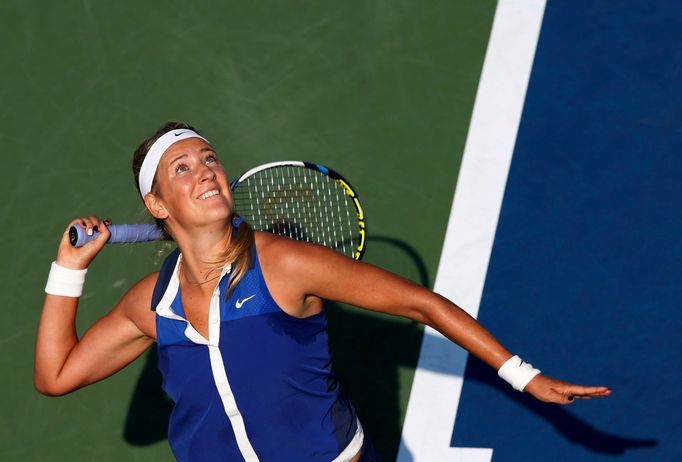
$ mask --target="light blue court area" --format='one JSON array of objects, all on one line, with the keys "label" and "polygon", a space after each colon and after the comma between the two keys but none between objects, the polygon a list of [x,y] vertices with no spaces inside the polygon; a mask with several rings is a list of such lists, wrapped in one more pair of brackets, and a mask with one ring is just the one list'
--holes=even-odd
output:
[{"label": "light blue court area", "polygon": [[682,395],[680,391],[682,340],[682,241],[682,113],[680,85],[682,78],[682,5],[669,1],[637,2],[548,1],[478,318],[514,351],[549,374],[580,382],[612,386],[613,397],[596,402],[578,402],[566,408],[547,406],[514,392],[478,361],[469,357],[452,446],[494,448],[493,461],[599,461],[614,460],[663,461],[682,460]]}]

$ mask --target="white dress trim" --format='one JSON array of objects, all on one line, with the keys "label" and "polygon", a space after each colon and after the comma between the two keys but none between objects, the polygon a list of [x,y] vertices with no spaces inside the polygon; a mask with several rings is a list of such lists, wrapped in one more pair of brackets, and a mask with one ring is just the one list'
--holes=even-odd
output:
[{"label": "white dress trim", "polygon": [[349,462],[355,457],[362,447],[364,442],[364,432],[359,420],[357,420],[357,429],[355,434],[353,438],[346,448],[331,462]]},{"label": "white dress trim", "polygon": [[[180,316],[172,311],[171,305],[179,290],[179,268],[182,255],[180,253],[166,291],[156,309],[157,314],[166,318],[183,321],[187,323],[185,334],[189,340],[197,344],[207,345],[208,349],[211,368],[215,384],[224,408],[225,413],[229,420],[233,430],[237,444],[242,456],[246,462],[260,462],[249,440],[242,415],[238,407],[228,379],[223,360],[219,347],[220,331],[220,283],[216,285],[211,299],[208,318],[209,332],[209,339],[204,338],[184,317]],[[219,280],[231,271],[231,266],[227,265],[222,271]]]}]

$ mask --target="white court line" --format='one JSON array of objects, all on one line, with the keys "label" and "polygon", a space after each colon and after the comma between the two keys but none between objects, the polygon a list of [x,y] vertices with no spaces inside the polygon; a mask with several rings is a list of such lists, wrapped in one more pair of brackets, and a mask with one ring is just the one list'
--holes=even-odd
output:
[{"label": "white court line", "polygon": [[[435,283],[434,290],[465,308],[473,317],[477,316],[510,165],[545,7],[545,0],[500,0],[497,6],[477,94]],[[419,360],[410,395],[398,458],[399,462],[420,462],[449,461],[490,462],[494,448],[452,448],[450,444],[461,393],[467,353],[434,330],[426,327]]]}]

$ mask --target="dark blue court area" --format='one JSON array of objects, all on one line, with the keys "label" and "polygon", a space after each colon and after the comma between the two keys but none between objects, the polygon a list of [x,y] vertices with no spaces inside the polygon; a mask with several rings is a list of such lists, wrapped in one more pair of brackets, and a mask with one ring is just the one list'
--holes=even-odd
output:
[{"label": "dark blue court area", "polygon": [[682,460],[682,394],[680,390],[682,341],[682,212],[682,106],[680,87],[682,79],[682,3],[667,1],[549,1],[547,6],[478,319],[516,352],[550,375],[580,383],[611,386],[614,395],[608,399],[562,407],[545,406],[524,395],[520,399],[483,364],[469,358],[452,446],[494,448],[493,461],[586,461],[619,460],[664,461]]}]

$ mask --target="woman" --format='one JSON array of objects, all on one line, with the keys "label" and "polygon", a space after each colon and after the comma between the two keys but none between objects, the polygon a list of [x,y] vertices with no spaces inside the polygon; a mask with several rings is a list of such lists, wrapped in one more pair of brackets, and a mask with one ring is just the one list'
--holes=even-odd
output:
[{"label": "woman", "polygon": [[169,427],[169,442],[178,460],[348,461],[377,460],[351,405],[343,396],[330,370],[323,299],[334,300],[389,314],[402,316],[430,325],[499,371],[500,375],[511,384],[543,401],[566,404],[575,399],[608,396],[609,388],[573,385],[547,377],[509,352],[475,320],[450,301],[414,283],[373,266],[352,260],[323,247],[250,230],[248,223],[233,221],[233,202],[226,173],[211,145],[189,125],[169,122],[148,139],[136,151],[133,162],[136,183],[148,211],[176,242],[179,249],[168,257],[161,270],[138,281],[109,313],[97,322],[78,340],[75,328],[76,309],[87,268],[109,238],[108,223],[93,216],[73,220],[89,232],[98,227],[101,236],[81,248],[71,248],[65,231],[45,289],[47,293],[39,326],[35,362],[35,387],[45,395],[61,395],[108,377],[127,365],[157,341],[159,346],[159,366],[164,376],[164,388],[176,403]]}]

